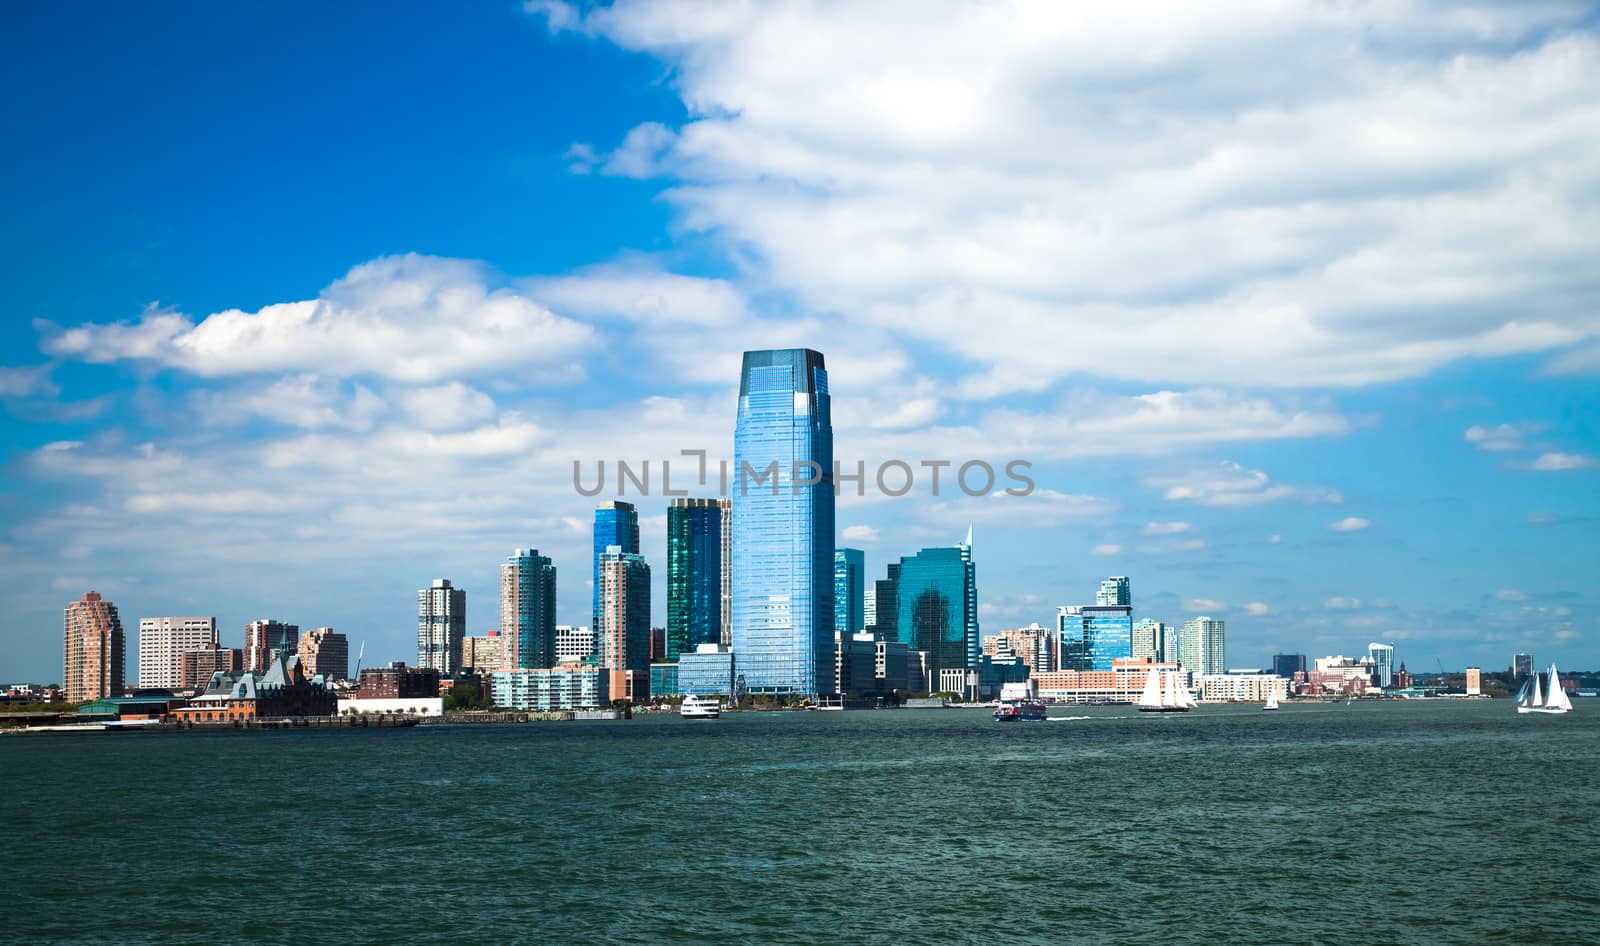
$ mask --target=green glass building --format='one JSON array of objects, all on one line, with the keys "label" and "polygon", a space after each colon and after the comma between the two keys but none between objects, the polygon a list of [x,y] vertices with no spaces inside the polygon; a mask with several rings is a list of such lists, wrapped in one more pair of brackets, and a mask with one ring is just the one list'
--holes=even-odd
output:
[{"label": "green glass building", "polygon": [[731,563],[727,554],[730,502],[724,499],[674,498],[667,512],[667,620],[664,658],[675,662],[681,654],[692,653],[700,644],[721,644],[725,631],[724,593]]}]

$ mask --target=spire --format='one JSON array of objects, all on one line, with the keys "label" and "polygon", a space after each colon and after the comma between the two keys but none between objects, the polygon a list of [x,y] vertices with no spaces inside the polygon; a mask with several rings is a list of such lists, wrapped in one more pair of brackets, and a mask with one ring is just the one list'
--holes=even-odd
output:
[{"label": "spire", "polygon": [[963,546],[970,549],[973,543],[973,527],[969,522],[969,527]]}]

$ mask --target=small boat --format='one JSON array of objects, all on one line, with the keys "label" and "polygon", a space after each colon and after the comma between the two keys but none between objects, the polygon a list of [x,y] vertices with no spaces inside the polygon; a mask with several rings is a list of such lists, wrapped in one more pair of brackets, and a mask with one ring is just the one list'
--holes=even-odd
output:
[{"label": "small boat", "polygon": [[679,712],[680,718],[713,719],[720,717],[720,700],[715,697],[703,697],[691,694],[685,697],[680,705]]},{"label": "small boat", "polygon": [[1046,704],[1037,695],[1036,684],[1031,680],[1021,683],[1003,683],[1001,696],[995,705],[993,717],[996,721],[1042,721],[1046,719]]},{"label": "small boat", "polygon": [[1573,708],[1570,700],[1560,682],[1556,665],[1552,662],[1549,672],[1549,686],[1548,693],[1542,690],[1539,674],[1533,674],[1518,693],[1515,699],[1518,714],[1538,713],[1543,714],[1555,714],[1571,712]]},{"label": "small boat", "polygon": [[1270,692],[1263,708],[1264,711],[1274,711],[1279,709],[1279,703],[1276,689],[1275,688]]},{"label": "small boat", "polygon": [[1144,689],[1135,704],[1140,712],[1187,712],[1197,704],[1188,688],[1178,685],[1176,672],[1163,672],[1153,669],[1149,672]]}]

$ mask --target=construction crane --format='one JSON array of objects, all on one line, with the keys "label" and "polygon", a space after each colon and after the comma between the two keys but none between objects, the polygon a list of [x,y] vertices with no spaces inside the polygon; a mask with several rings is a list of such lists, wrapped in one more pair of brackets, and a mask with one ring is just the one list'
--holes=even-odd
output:
[{"label": "construction crane", "polygon": [[352,682],[358,682],[359,678],[359,672],[364,655],[365,641],[363,640],[358,652],[358,659],[356,663],[355,672],[351,675]]}]

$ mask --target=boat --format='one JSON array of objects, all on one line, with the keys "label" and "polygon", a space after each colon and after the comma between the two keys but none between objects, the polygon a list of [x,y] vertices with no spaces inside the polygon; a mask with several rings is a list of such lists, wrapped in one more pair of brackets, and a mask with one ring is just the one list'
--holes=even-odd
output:
[{"label": "boat", "polygon": [[720,717],[720,700],[715,697],[704,697],[692,694],[685,697],[680,705],[679,712],[680,717],[698,719],[714,719]]},{"label": "boat", "polygon": [[1003,684],[1001,695],[994,708],[993,717],[996,721],[1043,721],[1046,717],[1046,704],[1037,695],[1036,684],[1030,680],[1024,682]]},{"label": "boat", "polygon": [[1274,711],[1279,709],[1279,703],[1276,689],[1275,688],[1270,692],[1263,708],[1264,711]]},{"label": "boat", "polygon": [[1152,668],[1147,678],[1145,687],[1135,704],[1140,712],[1185,712],[1198,705],[1188,689],[1178,684],[1176,672],[1163,672]]},{"label": "boat", "polygon": [[1549,670],[1548,692],[1542,689],[1539,675],[1534,673],[1523,686],[1515,698],[1518,714],[1538,713],[1543,714],[1555,714],[1571,712],[1573,708],[1570,700],[1560,682],[1556,665],[1552,663]]}]

